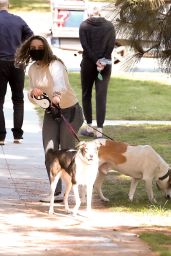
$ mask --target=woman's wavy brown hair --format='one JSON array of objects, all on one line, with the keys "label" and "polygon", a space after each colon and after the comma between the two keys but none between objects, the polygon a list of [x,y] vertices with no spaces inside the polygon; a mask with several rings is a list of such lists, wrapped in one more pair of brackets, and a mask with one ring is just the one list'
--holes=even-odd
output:
[{"label": "woman's wavy brown hair", "polygon": [[17,49],[15,57],[15,65],[17,66],[21,66],[26,67],[32,60],[30,54],[30,46],[32,41],[36,39],[42,41],[42,44],[43,42],[45,52],[42,61],[45,64],[43,65],[48,65],[54,60],[58,60],[62,63],[64,64],[62,60],[55,55],[54,55],[52,50],[49,45],[48,41],[43,37],[38,35],[34,35],[30,37]]}]

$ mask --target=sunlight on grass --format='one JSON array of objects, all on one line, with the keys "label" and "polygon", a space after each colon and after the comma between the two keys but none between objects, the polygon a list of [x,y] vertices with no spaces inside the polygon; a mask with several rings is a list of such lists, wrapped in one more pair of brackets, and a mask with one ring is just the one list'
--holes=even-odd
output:
[{"label": "sunlight on grass", "polygon": [[149,210],[150,210],[155,214],[156,213],[161,215],[166,213],[167,210],[166,205],[170,202],[167,200],[161,205],[159,205],[155,204],[157,205],[154,204],[149,206]]}]

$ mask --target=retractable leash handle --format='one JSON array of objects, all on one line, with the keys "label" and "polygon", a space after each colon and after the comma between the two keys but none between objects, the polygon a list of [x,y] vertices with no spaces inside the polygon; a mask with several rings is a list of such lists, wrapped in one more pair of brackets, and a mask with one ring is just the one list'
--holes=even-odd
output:
[{"label": "retractable leash handle", "polygon": [[35,96],[32,97],[33,101],[42,108],[45,109],[49,108],[51,104],[51,102],[49,98],[46,93],[43,93],[43,94],[37,97]]}]

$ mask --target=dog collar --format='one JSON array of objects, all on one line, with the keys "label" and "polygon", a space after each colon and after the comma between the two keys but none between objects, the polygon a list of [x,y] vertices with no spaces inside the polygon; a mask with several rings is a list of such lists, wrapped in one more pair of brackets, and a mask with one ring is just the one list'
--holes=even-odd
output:
[{"label": "dog collar", "polygon": [[169,175],[171,171],[171,169],[167,170],[169,171],[163,176],[158,178],[160,179],[158,180],[163,180],[167,178]]}]

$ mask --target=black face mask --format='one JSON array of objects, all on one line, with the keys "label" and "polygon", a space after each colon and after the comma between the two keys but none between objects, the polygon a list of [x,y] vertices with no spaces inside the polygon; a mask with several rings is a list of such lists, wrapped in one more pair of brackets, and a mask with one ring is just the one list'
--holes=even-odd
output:
[{"label": "black face mask", "polygon": [[42,60],[44,56],[45,50],[43,49],[31,49],[30,51],[30,55],[32,59],[32,60],[39,61],[37,60]]}]

